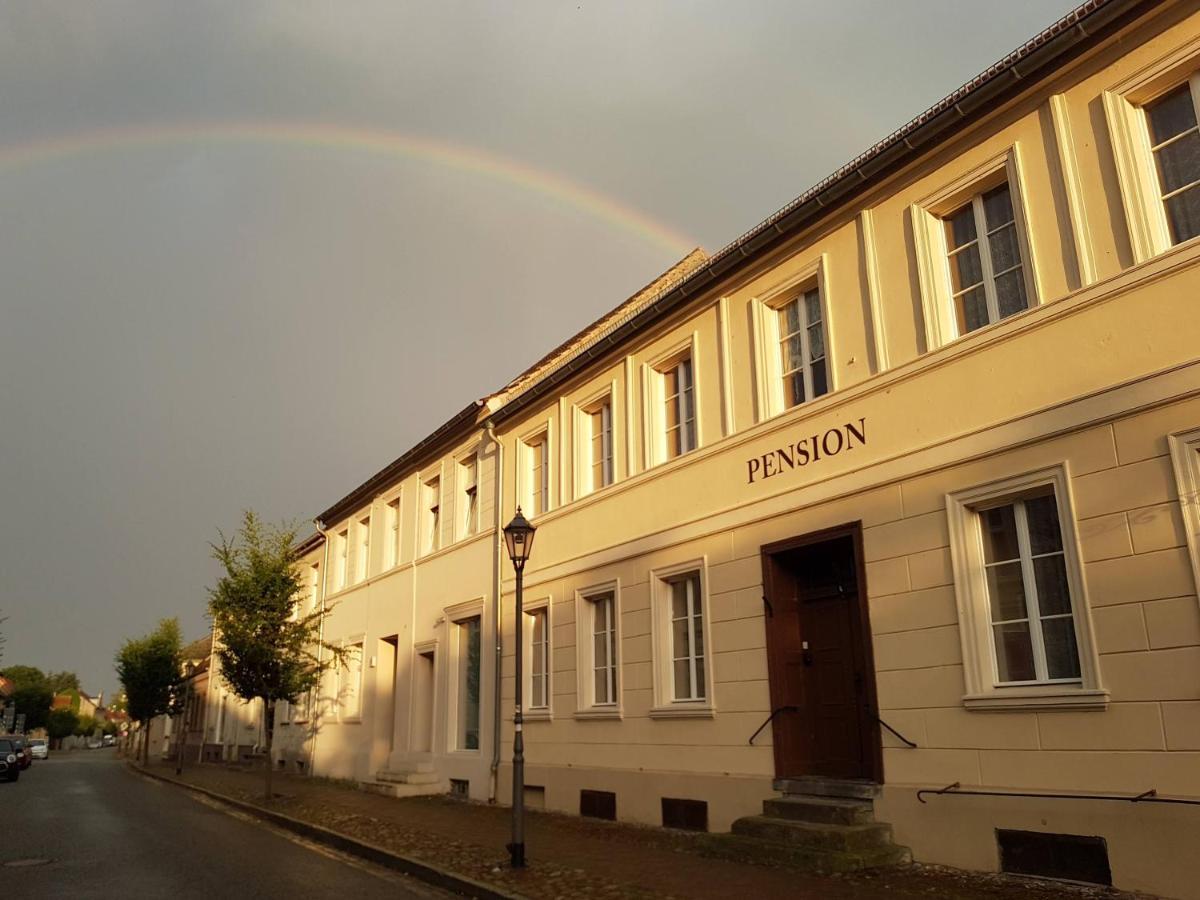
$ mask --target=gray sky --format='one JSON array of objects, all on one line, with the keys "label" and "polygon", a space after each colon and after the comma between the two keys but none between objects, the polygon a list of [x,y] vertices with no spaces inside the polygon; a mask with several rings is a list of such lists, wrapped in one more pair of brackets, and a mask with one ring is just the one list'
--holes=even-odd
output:
[{"label": "gray sky", "polygon": [[[177,614],[189,639],[204,633],[205,590],[216,574],[206,544],[251,506],[271,520],[311,518],[473,399],[483,395],[671,265],[687,249],[659,236],[673,232],[714,251],[1069,10],[1068,0],[850,2],[316,3],[0,2],[0,607],[8,640],[1,663],[76,670],[90,691],[115,688],[111,660],[121,640]],[[539,173],[571,183],[661,224],[648,230],[604,215],[569,191],[539,190]],[[493,159],[485,172],[412,150],[415,140],[457,146],[461,159]],[[372,145],[314,139],[353,131],[391,133]]]}]

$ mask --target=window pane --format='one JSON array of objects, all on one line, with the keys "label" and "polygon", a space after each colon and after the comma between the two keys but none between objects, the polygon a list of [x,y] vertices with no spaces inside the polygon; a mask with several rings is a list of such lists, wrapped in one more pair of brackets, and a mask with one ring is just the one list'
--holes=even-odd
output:
[{"label": "window pane", "polygon": [[953,249],[968,243],[976,238],[976,230],[972,206],[968,204],[948,216],[945,221],[946,227],[946,238],[949,248]]},{"label": "window pane", "polygon": [[594,673],[594,697],[596,703],[606,703],[611,701],[608,691],[607,669],[597,669]]},{"label": "window pane", "polygon": [[1168,217],[1170,224],[1173,243],[1180,243],[1200,234],[1200,186],[1189,189],[1170,198],[1166,203]]},{"label": "window pane", "polygon": [[674,673],[674,696],[678,699],[686,699],[691,697],[690,678],[690,664],[687,659],[675,660],[673,667]]},{"label": "window pane", "polygon": [[1024,500],[1029,533],[1031,553],[1035,555],[1054,552],[1062,550],[1062,540],[1056,502],[1053,494],[1041,496]]},{"label": "window pane", "polygon": [[803,374],[801,371],[796,371],[784,379],[785,405],[789,408],[805,401],[805,392]]},{"label": "window pane", "polygon": [[803,362],[802,347],[801,337],[797,334],[783,342],[781,346],[783,356],[782,360],[783,369],[784,373],[793,371],[801,366]]},{"label": "window pane", "polygon": [[1033,658],[1033,652],[1028,623],[1015,623],[994,626],[996,649],[997,677],[999,682],[1030,681],[1035,680],[1036,674]]},{"label": "window pane", "polygon": [[1028,305],[1025,289],[1023,269],[1018,268],[1002,275],[995,280],[999,317],[1002,319],[1026,309]]},{"label": "window pane", "polygon": [[[692,620],[693,628],[693,654],[698,658],[702,659],[704,655],[703,628],[703,618],[698,609],[697,613]],[[699,602],[699,598],[697,596],[697,607]]]},{"label": "window pane", "polygon": [[705,666],[703,657],[698,657],[695,662],[696,670],[696,682],[695,699],[702,699],[706,696],[705,683]]},{"label": "window pane", "polygon": [[666,400],[666,420],[668,427],[678,425],[680,421],[680,404],[678,395],[672,396],[669,395]]},{"label": "window pane", "polygon": [[806,321],[810,326],[820,321],[822,317],[821,312],[820,295],[818,290],[811,290],[806,293],[804,297],[806,312]]},{"label": "window pane", "polygon": [[1163,194],[1168,193],[1200,179],[1200,132],[1193,131],[1155,152],[1160,183]]},{"label": "window pane", "polygon": [[824,358],[812,364],[812,373],[811,373],[814,397],[821,396],[828,392],[826,361]]},{"label": "window pane", "polygon": [[808,337],[810,352],[810,360],[815,360],[825,357],[825,346],[823,329],[822,325],[819,323],[808,328]]},{"label": "window pane", "polygon": [[989,317],[984,290],[981,286],[956,298],[959,328],[960,334],[965,334],[989,324]]},{"label": "window pane", "polygon": [[990,235],[988,240],[993,272],[1001,273],[1022,263],[1015,224],[1009,225]]},{"label": "window pane", "polygon": [[1079,658],[1073,619],[1069,617],[1065,617],[1042,621],[1043,640],[1047,659],[1047,670],[1049,678],[1076,678],[1080,676]]},{"label": "window pane", "polygon": [[980,516],[984,548],[985,563],[1018,559],[1019,553],[1014,508],[1011,504],[982,510]]},{"label": "window pane", "polygon": [[479,749],[480,686],[481,641],[480,618],[473,618],[462,623],[461,671],[462,687],[460,713],[462,718],[461,725],[461,748],[471,750]]},{"label": "window pane", "polygon": [[791,335],[799,331],[801,326],[800,320],[799,299],[790,302],[780,310],[783,336]]},{"label": "window pane", "polygon": [[672,658],[686,657],[688,654],[688,645],[687,641],[689,629],[689,622],[687,618],[681,618],[677,619],[673,619],[671,625],[671,646]]},{"label": "window pane", "polygon": [[608,665],[607,651],[608,647],[607,634],[603,632],[594,634],[593,660],[595,666],[602,667]]},{"label": "window pane", "polygon": [[963,290],[980,283],[983,277],[978,244],[974,244],[950,256],[952,294],[958,294]]},{"label": "window pane", "polygon": [[664,396],[670,396],[678,393],[679,388],[678,371],[674,367],[663,372],[663,376]]},{"label": "window pane", "polygon": [[1027,608],[1020,562],[1011,562],[985,568],[992,622],[1001,622],[1027,618]]},{"label": "window pane", "polygon": [[1197,125],[1189,88],[1186,84],[1147,108],[1154,145],[1158,144]]},{"label": "window pane", "polygon": [[1007,223],[1014,221],[1013,209],[1011,203],[1011,197],[1008,185],[1005,184],[983,195],[984,216],[987,229],[991,231]]},{"label": "window pane", "polygon": [[676,581],[670,583],[670,588],[672,600],[672,617],[676,619],[686,617],[688,613],[687,602],[687,581]]},{"label": "window pane", "polygon": [[545,639],[545,622],[546,616],[545,612],[540,611],[533,614],[533,620],[532,639],[535,644],[543,643]]},{"label": "window pane", "polygon": [[1071,613],[1070,593],[1063,554],[1056,554],[1052,556],[1040,557],[1033,560],[1039,607],[1041,616]]}]

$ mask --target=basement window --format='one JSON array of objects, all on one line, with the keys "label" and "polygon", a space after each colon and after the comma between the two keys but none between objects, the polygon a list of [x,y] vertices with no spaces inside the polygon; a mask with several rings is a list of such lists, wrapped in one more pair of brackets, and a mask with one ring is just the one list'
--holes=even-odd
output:
[{"label": "basement window", "polygon": [[612,821],[616,821],[616,794],[612,792],[582,789],[580,793],[580,816]]},{"label": "basement window", "polygon": [[664,797],[661,801],[663,826],[683,830],[708,832],[707,802],[685,799],[668,798]]},{"label": "basement window", "polygon": [[1111,886],[1112,878],[1106,842],[1103,837],[998,829],[996,833],[1000,854],[1001,870],[1005,873]]}]

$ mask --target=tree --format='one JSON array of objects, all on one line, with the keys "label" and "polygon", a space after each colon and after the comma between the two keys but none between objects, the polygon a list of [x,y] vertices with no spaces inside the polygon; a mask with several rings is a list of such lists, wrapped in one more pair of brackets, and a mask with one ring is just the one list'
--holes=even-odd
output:
[{"label": "tree", "polygon": [[143,762],[148,765],[148,726],[153,717],[171,712],[177,687],[182,677],[181,639],[178,619],[163,619],[154,631],[141,638],[127,640],[116,656],[116,669],[125,694],[129,717],[143,727]]},{"label": "tree", "polygon": [[51,709],[53,694],[48,687],[28,684],[16,689],[11,696],[11,701],[15,704],[17,715],[24,714],[26,731],[44,727]]},{"label": "tree", "polygon": [[13,665],[0,670],[0,675],[6,678],[12,682],[15,690],[19,690],[26,687],[36,687],[44,689],[50,689],[46,674],[36,667],[23,665]]},{"label": "tree", "polygon": [[73,672],[63,671],[61,672],[50,672],[45,677],[48,685],[54,693],[61,693],[74,692],[77,696],[82,690],[78,676]]},{"label": "tree", "polygon": [[50,738],[56,742],[75,733],[79,723],[79,717],[70,709],[55,709],[48,714],[46,726]]},{"label": "tree", "polygon": [[345,650],[323,642],[320,633],[321,610],[301,614],[299,601],[304,592],[295,554],[296,529],[286,526],[264,525],[253,511],[246,511],[239,533],[231,540],[220,534],[220,543],[212,545],[213,555],[225,572],[210,591],[209,611],[213,624],[222,677],[235,694],[248,701],[262,700],[266,744],[265,797],[272,800],[272,752],[275,704],[280,700],[292,703],[318,686],[324,672],[344,659]]},{"label": "tree", "polygon": [[92,735],[96,729],[97,723],[96,718],[86,715],[78,717],[75,734],[82,737],[87,737]]}]

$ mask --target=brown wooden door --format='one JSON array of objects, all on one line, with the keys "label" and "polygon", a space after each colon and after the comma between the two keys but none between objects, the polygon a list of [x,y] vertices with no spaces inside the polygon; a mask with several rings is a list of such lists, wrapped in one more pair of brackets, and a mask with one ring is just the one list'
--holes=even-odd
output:
[{"label": "brown wooden door", "polygon": [[764,549],[764,577],[768,607],[767,638],[771,702],[776,714],[773,725],[777,776],[819,775],[830,777],[879,779],[879,743],[868,633],[856,531],[806,543],[805,539]]}]

